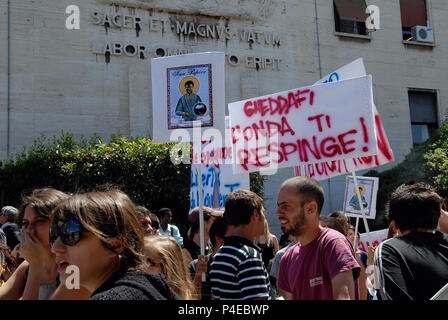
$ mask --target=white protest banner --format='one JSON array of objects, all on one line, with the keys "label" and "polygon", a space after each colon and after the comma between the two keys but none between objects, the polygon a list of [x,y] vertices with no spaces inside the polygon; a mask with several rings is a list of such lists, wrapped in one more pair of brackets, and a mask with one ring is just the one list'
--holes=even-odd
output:
[{"label": "white protest banner", "polygon": [[325,76],[314,84],[314,85],[332,82],[365,76],[366,74],[364,63],[362,58],[359,58],[344,66]]},{"label": "white protest banner", "polygon": [[[371,231],[370,230],[369,235],[365,233],[360,234],[360,238],[358,244],[358,248],[363,251],[367,253],[368,251],[368,246],[370,246],[374,247],[381,243],[382,242],[387,239],[388,229],[381,229],[383,230]],[[371,243],[368,240],[368,235],[370,238]]]},{"label": "white protest banner", "polygon": [[[215,208],[224,209],[226,197],[230,192],[240,189],[250,190],[250,181],[248,173],[237,174],[233,174],[232,167],[232,155],[229,137],[230,131],[229,117],[226,117],[225,143],[217,139],[208,142],[202,141],[202,152],[201,156],[202,170],[203,196],[204,206]],[[193,148],[193,163],[191,167],[191,180],[190,203],[190,211],[199,205],[199,191],[198,187],[199,163],[199,156],[197,153],[197,148]]]},{"label": "white protest banner", "polygon": [[208,52],[151,59],[151,71],[153,106],[153,141],[158,142],[178,141],[179,136],[185,142],[193,140],[193,121],[201,121],[201,128],[214,128],[224,133],[225,125],[225,106],[224,53],[218,52]]},{"label": "white protest banner", "polygon": [[[363,204],[364,212],[367,219],[375,219],[376,213],[376,202],[378,189],[379,179],[375,177],[357,177],[357,187],[360,192],[361,200]],[[346,215],[352,217],[362,217],[361,209],[356,191],[355,186],[354,180],[352,176],[346,176],[346,186],[344,200],[344,205],[343,210]]]},{"label": "white protest banner", "polygon": [[290,90],[278,93],[250,99],[229,104],[229,111],[231,122],[231,133],[232,155],[234,162],[234,173],[258,171],[262,168],[274,169],[318,162],[373,155],[377,154],[376,134],[374,128],[373,111],[372,84],[371,75],[364,77]]},{"label": "white protest banner", "polygon": [[[356,171],[380,166],[395,160],[393,153],[391,148],[378,112],[374,104],[375,129],[377,133],[377,143],[379,151],[377,155],[371,156],[348,159],[336,160],[329,162],[323,162],[306,165],[302,168],[298,166],[295,169],[296,176],[305,175],[313,178],[317,180],[322,180]],[[327,75],[313,85],[360,77],[366,75],[363,59],[360,58],[348,64]]]}]

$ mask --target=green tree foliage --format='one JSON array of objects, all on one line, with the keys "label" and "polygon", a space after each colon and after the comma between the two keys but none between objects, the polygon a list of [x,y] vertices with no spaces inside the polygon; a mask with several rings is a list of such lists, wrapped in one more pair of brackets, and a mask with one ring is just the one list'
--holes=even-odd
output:
[{"label": "green tree foliage", "polygon": [[425,161],[425,172],[430,182],[441,196],[445,198],[445,201],[448,201],[448,121],[437,131],[429,144],[429,147],[424,156]]},{"label": "green tree foliage", "polygon": [[[181,163],[176,165],[171,161],[170,154],[173,144],[169,143],[157,144],[146,138],[128,139],[124,137],[113,137],[109,143],[104,143],[96,136],[76,142],[71,134],[63,133],[50,139],[42,136],[34,141],[33,145],[6,162],[0,170],[0,190],[3,194],[3,204],[18,206],[22,195],[28,193],[37,188],[49,186],[67,192],[88,191],[102,186],[111,185],[127,193],[136,204],[142,205],[155,212],[162,207],[172,208],[174,221],[185,235],[187,228],[187,213],[189,209],[190,191],[190,165]],[[259,194],[263,194],[263,180],[259,174],[251,174],[251,188]]]},{"label": "green tree foliage", "polygon": [[379,177],[379,189],[377,199],[377,218],[373,221],[369,221],[369,226],[375,230],[388,227],[388,221],[385,216],[387,202],[392,192],[401,184],[411,181],[428,183],[434,187],[438,193],[447,200],[448,196],[448,123],[446,123],[438,130],[434,131],[430,139],[419,145],[413,147],[410,152],[400,164],[389,170],[381,172],[374,170],[368,171],[364,176],[370,176]]}]

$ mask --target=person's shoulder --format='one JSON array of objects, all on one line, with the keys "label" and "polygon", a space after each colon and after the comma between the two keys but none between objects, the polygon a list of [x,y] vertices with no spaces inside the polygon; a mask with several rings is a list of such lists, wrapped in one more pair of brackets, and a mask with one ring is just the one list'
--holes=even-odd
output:
[{"label": "person's shoulder", "polygon": [[286,260],[300,252],[300,244],[298,243],[293,243],[280,250],[279,251],[277,254],[281,253],[280,254],[281,256],[281,260],[285,259]]},{"label": "person's shoulder", "polygon": [[318,241],[326,243],[335,241],[342,242],[348,244],[350,243],[346,236],[339,232],[339,231],[329,228],[325,227],[321,231],[318,236]]},{"label": "person's shoulder", "polygon": [[448,235],[447,233],[439,232],[441,231],[436,231],[436,235],[443,241],[448,243]]},{"label": "person's shoulder", "polygon": [[144,271],[127,271],[110,279],[97,290],[91,297],[92,300],[177,300],[179,297],[171,290],[164,277],[160,274],[150,274]]},{"label": "person's shoulder", "polygon": [[5,232],[10,231],[20,231],[20,230],[17,224],[13,223],[7,223],[9,224],[5,225],[3,229]]},{"label": "person's shoulder", "polygon": [[249,241],[245,238],[238,236],[229,236],[231,237],[226,237],[223,246],[219,250],[217,254],[222,255],[226,257],[233,256],[240,260],[245,259],[256,254],[257,250],[253,245],[251,246]]},{"label": "person's shoulder", "polygon": [[327,251],[328,250],[340,252],[345,251],[349,251],[354,254],[354,250],[352,245],[345,235],[333,229],[329,228],[324,228],[318,236],[318,246],[323,250]]}]

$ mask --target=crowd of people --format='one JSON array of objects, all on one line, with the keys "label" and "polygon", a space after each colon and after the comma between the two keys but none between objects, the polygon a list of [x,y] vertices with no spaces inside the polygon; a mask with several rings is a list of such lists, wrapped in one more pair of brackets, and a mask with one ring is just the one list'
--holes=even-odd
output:
[{"label": "crowd of people", "polygon": [[270,232],[262,197],[248,190],[236,190],[227,195],[224,211],[203,207],[203,226],[204,254],[201,253],[200,209],[195,207],[188,215],[189,230],[184,237],[172,222],[173,212],[168,208],[160,208],[155,215],[145,207],[134,204],[126,194],[116,189],[69,194],[50,188],[36,189],[30,195],[24,196],[18,209],[10,206],[2,207],[0,215],[0,299],[63,300],[268,300],[276,299],[311,300],[429,300],[447,290],[448,278],[448,213],[442,198],[428,185],[421,183],[406,183],[394,191],[387,205],[387,214],[390,221],[388,240],[364,252],[355,247],[355,229],[342,211],[335,211],[323,216],[324,192],[317,180],[305,177],[295,177],[285,181],[279,189],[276,212],[283,234],[280,240]]}]

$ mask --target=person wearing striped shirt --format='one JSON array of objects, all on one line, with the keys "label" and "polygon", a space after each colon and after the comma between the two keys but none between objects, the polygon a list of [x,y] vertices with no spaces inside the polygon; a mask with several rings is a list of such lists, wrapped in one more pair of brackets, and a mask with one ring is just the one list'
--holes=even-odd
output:
[{"label": "person wearing striped shirt", "polygon": [[231,236],[225,238],[224,244],[216,254],[213,261],[210,266],[210,275],[212,295],[214,300],[260,300],[269,299],[270,286],[268,274],[264,266],[259,248],[254,243],[255,238],[263,234],[265,217],[264,215],[263,200],[253,192],[245,190],[238,190],[230,193],[226,198],[224,217],[232,228],[233,232]]}]

